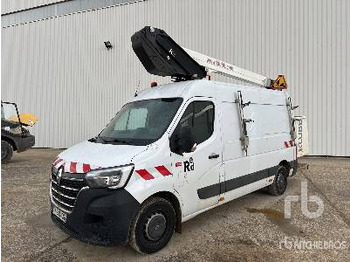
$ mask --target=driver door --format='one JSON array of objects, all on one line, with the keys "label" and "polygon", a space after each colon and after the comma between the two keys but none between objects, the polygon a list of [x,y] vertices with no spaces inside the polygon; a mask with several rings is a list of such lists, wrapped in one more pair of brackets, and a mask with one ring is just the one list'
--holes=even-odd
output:
[{"label": "driver door", "polygon": [[[220,179],[220,175],[222,163],[222,139],[219,120],[219,109],[213,98],[195,98],[188,102],[187,106],[170,139],[171,149],[171,155],[174,172],[177,176],[175,184],[175,189],[180,195],[184,204],[182,212],[185,217],[217,204],[220,196]],[[198,144],[191,150],[194,151],[181,154],[174,152],[173,148],[174,140],[179,134],[183,134],[183,128],[187,132],[192,131],[193,144]]]}]

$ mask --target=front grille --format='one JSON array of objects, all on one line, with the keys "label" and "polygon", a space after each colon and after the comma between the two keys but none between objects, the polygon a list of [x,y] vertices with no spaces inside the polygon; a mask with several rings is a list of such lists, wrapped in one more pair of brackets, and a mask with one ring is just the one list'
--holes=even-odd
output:
[{"label": "front grille", "polygon": [[[65,211],[69,213],[73,210],[77,196],[80,190],[85,186],[86,186],[85,182],[83,178],[74,177],[70,177],[64,172],[58,184],[57,179],[57,169],[53,169],[51,176],[51,191],[52,201],[60,208]],[[74,174],[77,175],[79,174]]]}]

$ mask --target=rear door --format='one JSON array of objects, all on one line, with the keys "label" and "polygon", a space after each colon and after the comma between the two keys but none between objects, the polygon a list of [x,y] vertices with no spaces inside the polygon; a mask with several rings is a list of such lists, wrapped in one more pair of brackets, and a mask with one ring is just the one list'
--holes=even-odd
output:
[{"label": "rear door", "polygon": [[217,204],[220,194],[220,175],[222,163],[222,140],[221,129],[219,119],[220,111],[215,101],[211,98],[204,98],[202,97],[193,99],[187,103],[187,107],[181,117],[173,134],[174,136],[182,128],[190,127],[194,135],[194,139],[197,144],[196,151],[189,153],[184,153],[182,156],[172,152],[172,160],[175,171],[174,173],[178,175],[175,185],[175,189],[180,193],[184,204],[183,211],[183,215],[186,216],[214,205]]}]

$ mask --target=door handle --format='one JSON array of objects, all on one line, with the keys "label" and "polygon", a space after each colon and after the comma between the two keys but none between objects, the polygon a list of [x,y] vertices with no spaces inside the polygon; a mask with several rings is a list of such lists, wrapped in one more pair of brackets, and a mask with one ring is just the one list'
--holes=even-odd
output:
[{"label": "door handle", "polygon": [[208,158],[211,159],[218,158],[219,156],[219,154],[212,153],[211,156],[210,154]]}]

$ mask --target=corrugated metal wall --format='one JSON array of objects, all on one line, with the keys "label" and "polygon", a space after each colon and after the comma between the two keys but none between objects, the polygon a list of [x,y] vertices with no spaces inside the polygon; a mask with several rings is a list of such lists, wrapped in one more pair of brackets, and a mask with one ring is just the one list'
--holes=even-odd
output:
[{"label": "corrugated metal wall", "polygon": [[66,1],[68,0],[1,0],[1,13],[4,14],[18,11],[36,7],[49,4]]},{"label": "corrugated metal wall", "polygon": [[[136,3],[134,2],[146,1],[144,0],[64,0],[58,1],[54,0],[47,0],[40,2],[32,2],[33,6],[28,6],[28,9],[23,10],[13,13],[3,14],[1,18],[1,26],[5,27],[16,24],[20,24],[42,20],[48,18],[60,16],[75,12],[84,10],[104,8],[104,7],[131,2]],[[34,6],[41,3],[43,5]]]},{"label": "corrugated metal wall", "polygon": [[[285,74],[295,103],[300,105],[298,112],[307,115],[309,122],[310,154],[319,155],[350,155],[350,122],[348,117],[350,93],[346,79],[350,72],[350,1],[344,0],[211,0],[150,0],[145,2],[80,13],[2,29],[2,99],[16,101],[22,110],[37,114],[40,120],[35,130],[37,146],[54,147],[66,147],[97,134],[115,113],[122,104],[132,97],[137,88],[141,89],[149,85],[149,81],[155,79],[165,82],[170,80],[157,78],[147,74],[132,51],[130,36],[145,25],[151,25],[164,29],[181,45],[262,74],[273,77],[280,73]],[[109,40],[115,47],[107,51],[103,42]]]}]

